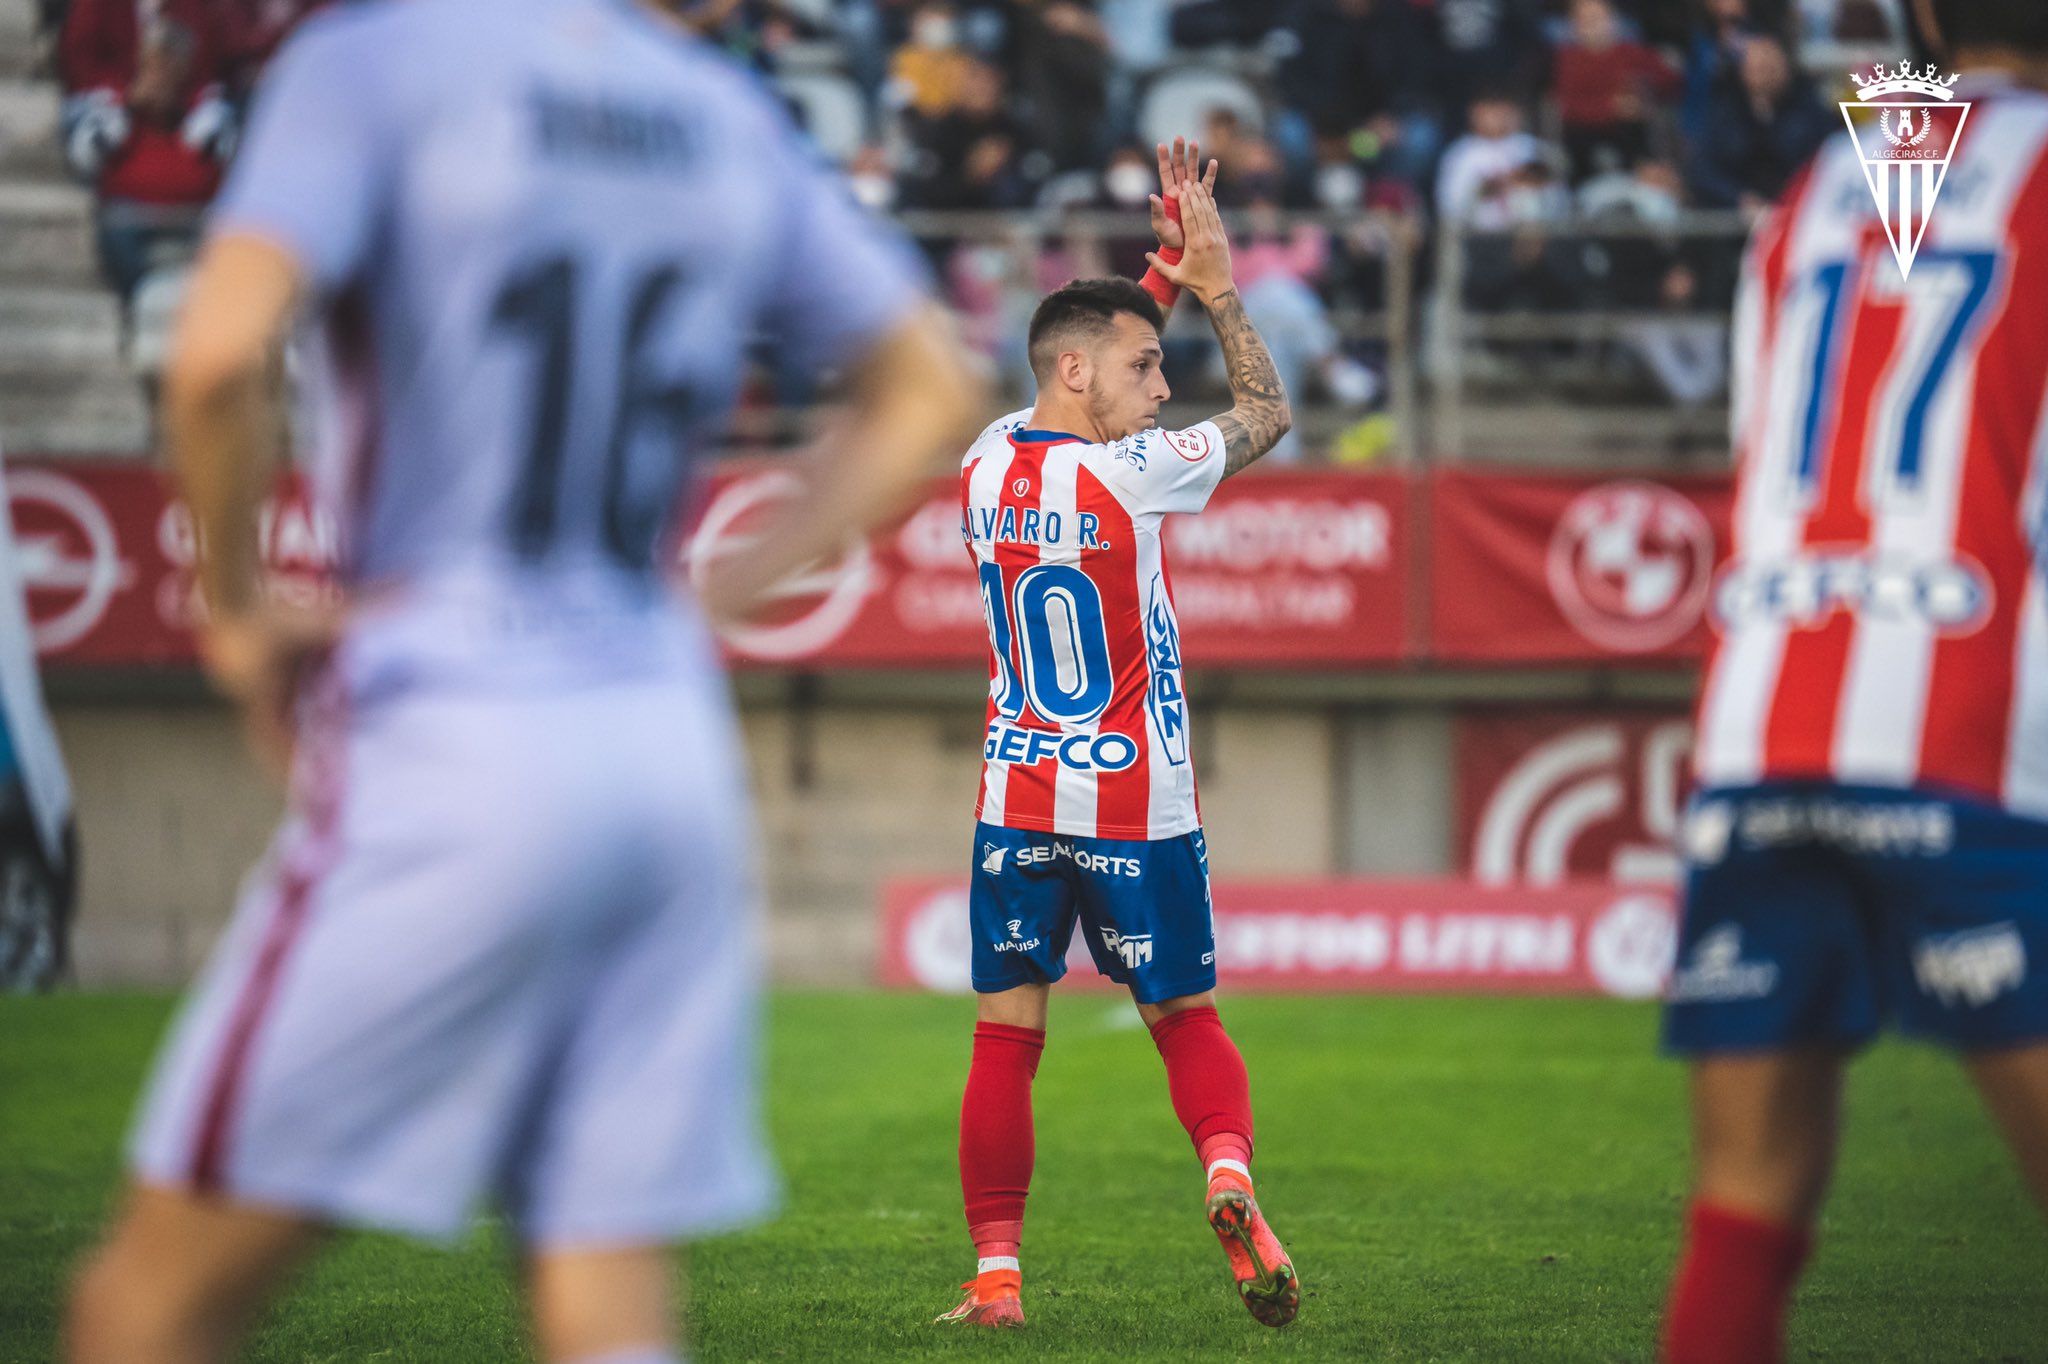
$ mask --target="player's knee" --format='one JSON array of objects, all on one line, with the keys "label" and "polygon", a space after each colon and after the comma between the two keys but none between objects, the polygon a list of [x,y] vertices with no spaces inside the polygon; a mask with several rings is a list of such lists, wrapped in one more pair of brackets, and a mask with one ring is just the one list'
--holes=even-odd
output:
[{"label": "player's knee", "polygon": [[1777,1143],[1744,1140],[1702,1141],[1698,1153],[1698,1194],[1708,1202],[1747,1211],[1785,1224],[1804,1224],[1816,1216],[1826,1192],[1832,1165],[1832,1146],[1816,1137],[1812,1140]]}]

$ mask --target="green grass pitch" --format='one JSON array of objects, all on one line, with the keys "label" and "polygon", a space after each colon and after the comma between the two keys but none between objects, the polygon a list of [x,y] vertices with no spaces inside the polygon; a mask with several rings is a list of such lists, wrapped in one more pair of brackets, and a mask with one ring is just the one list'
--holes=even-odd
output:
[{"label": "green grass pitch", "polygon": [[[701,1245],[691,1254],[691,1320],[700,1360],[983,1359],[1649,1360],[1685,1182],[1681,1073],[1655,1055],[1653,1010],[1599,1001],[1267,997],[1227,1001],[1225,1016],[1250,1063],[1260,1123],[1260,1197],[1301,1267],[1306,1294],[1299,1322],[1279,1333],[1256,1326],[1236,1301],[1202,1214],[1198,1171],[1167,1103],[1158,1060],[1129,1006],[1098,994],[1059,996],[1037,1090],[1038,1162],[1025,1246],[1027,1330],[966,1337],[928,1324],[971,1269],[954,1166],[955,1116],[970,1034],[968,1002],[912,996],[783,994],[772,1002],[772,1117],[789,1193],[785,1215],[767,1228]],[[1842,1170],[1797,1315],[1792,1360],[2048,1360],[2048,1239],[1962,1078],[1940,1054],[1888,1043],[1856,1068]],[[63,1275],[94,1234],[116,1188],[118,1139],[168,1003],[153,997],[0,998],[0,1361],[48,1360]],[[262,1361],[508,1361],[524,1349],[502,1230],[488,1225],[452,1255],[366,1235],[346,1238],[311,1271],[258,1337],[250,1357]]]}]

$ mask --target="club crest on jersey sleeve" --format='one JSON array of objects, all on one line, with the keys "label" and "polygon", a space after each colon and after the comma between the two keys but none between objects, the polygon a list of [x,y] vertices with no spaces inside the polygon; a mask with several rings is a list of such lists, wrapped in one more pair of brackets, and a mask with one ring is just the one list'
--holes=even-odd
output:
[{"label": "club crest on jersey sleeve", "polygon": [[1164,433],[1166,443],[1182,459],[1192,463],[1197,463],[1207,458],[1213,452],[1210,442],[1198,429],[1168,431]]}]

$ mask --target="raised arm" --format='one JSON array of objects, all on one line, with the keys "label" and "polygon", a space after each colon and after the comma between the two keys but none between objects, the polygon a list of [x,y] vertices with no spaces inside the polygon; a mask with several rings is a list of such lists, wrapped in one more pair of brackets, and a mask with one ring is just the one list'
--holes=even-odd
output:
[{"label": "raised arm", "polygon": [[1154,270],[1195,295],[1205,308],[1223,351],[1234,406],[1213,419],[1226,440],[1225,478],[1236,474],[1270,450],[1292,426],[1291,406],[1268,349],[1247,316],[1232,279],[1228,241],[1212,192],[1202,183],[1186,186],[1181,192],[1185,253],[1178,265],[1165,261],[1156,252],[1150,256]]}]

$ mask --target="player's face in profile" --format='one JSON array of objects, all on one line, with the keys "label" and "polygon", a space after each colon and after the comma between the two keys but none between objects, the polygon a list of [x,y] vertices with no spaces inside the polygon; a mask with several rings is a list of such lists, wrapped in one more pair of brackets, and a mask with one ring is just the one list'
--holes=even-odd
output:
[{"label": "player's face in profile", "polygon": [[1157,425],[1157,411],[1171,394],[1161,368],[1162,354],[1159,338],[1151,324],[1133,314],[1119,313],[1114,320],[1116,330],[1094,352],[1093,374],[1087,392],[1091,418],[1109,439],[1120,439]]}]

